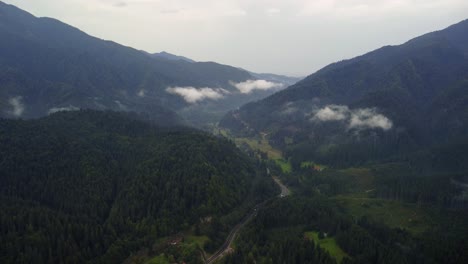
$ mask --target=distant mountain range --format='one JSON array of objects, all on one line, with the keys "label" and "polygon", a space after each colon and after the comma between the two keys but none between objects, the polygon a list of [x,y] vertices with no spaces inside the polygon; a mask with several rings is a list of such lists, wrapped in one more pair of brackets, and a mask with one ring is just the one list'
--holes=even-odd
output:
[{"label": "distant mountain range", "polygon": [[[331,64],[288,88],[258,102],[248,104],[224,117],[221,125],[238,133],[255,134],[261,132],[267,133],[271,143],[281,148],[284,152],[297,160],[313,160],[339,164],[353,164],[403,155],[441,146],[452,146],[459,149],[453,153],[466,153],[461,149],[468,140],[468,19],[446,29],[421,36],[398,46],[387,46],[358,57]],[[466,155],[444,155],[449,158],[453,169],[465,167]],[[436,156],[422,154],[431,165],[440,162],[431,160]]]},{"label": "distant mountain range", "polygon": [[[253,72],[240,68],[239,69],[243,71],[247,71],[250,75],[256,79],[265,80],[272,82],[281,83],[287,86],[294,84],[304,78],[302,77],[294,77],[282,75],[267,73],[257,73]],[[150,56],[156,58],[161,58],[173,61],[183,61],[191,63],[196,63],[196,61],[186,57],[177,55],[162,51],[163,52],[150,54],[151,53],[143,52]]]},{"label": "distant mountain range", "polygon": [[[135,49],[93,37],[73,27],[51,18],[38,18],[13,6],[0,2],[0,117],[20,118],[30,118],[43,116],[53,112],[83,108],[141,112],[155,116],[164,116],[172,112],[177,112],[193,123],[215,122],[230,109],[234,109],[249,101],[260,99],[290,84],[271,83],[267,79],[268,86],[257,87],[255,81],[259,79],[244,70],[212,62],[195,62],[189,59],[163,52],[149,55]],[[248,93],[242,93],[237,86],[250,81],[252,88]],[[195,115],[198,120],[190,120]]]},{"label": "distant mountain range", "polygon": [[282,83],[288,85],[288,86],[296,83],[304,78],[305,77],[294,77],[281,75],[268,73],[259,73],[249,72],[251,75],[258,79],[262,79],[267,80],[273,82],[277,82]]}]

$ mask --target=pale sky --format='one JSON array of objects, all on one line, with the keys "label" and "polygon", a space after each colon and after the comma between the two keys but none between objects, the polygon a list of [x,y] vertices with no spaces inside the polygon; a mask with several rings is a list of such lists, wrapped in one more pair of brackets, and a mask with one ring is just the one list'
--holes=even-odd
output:
[{"label": "pale sky", "polygon": [[153,53],[163,51],[185,56],[198,61],[212,61],[244,68],[252,71],[305,76],[333,62],[357,56],[385,45],[396,45],[422,34],[447,27],[468,17],[468,0],[209,0],[7,0],[3,2],[15,5],[39,17],[53,17],[78,28],[91,35]]}]

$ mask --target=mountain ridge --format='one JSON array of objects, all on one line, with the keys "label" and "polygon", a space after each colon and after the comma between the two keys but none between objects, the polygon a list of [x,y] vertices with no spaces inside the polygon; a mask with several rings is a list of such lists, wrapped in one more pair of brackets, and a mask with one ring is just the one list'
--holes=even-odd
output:
[{"label": "mountain ridge", "polygon": [[[468,19],[442,30],[434,32],[415,38],[397,46],[386,46],[348,60],[332,63],[295,84],[260,101],[247,104],[228,115],[221,122],[221,126],[249,134],[263,132],[269,133],[271,142],[286,152],[307,146],[309,158],[327,159],[338,154],[346,144],[356,148],[362,142],[373,150],[367,150],[377,159],[400,154],[426,146],[466,138],[468,119],[468,99],[465,95],[468,72]],[[327,149],[336,144],[340,146],[318,154],[317,149]],[[347,154],[355,157],[352,150],[348,148]],[[389,130],[384,122],[391,122],[392,126]],[[286,138],[295,142],[291,144],[285,143]],[[462,96],[454,100],[454,94]],[[376,142],[373,148],[370,142]]]},{"label": "mountain ridge", "polygon": [[[74,27],[51,18],[38,18],[25,11],[11,5],[0,3],[0,36],[3,40],[0,44],[0,82],[3,86],[0,92],[0,116],[12,118],[31,118],[43,116],[58,109],[88,109],[142,112],[158,116],[160,112],[176,112],[186,119],[193,118],[187,112],[194,114],[200,119],[200,123],[213,122],[229,110],[234,109],[247,102],[261,98],[272,93],[271,91],[258,90],[251,94],[242,94],[235,84],[257,79],[246,71],[234,67],[213,62],[197,62],[189,63],[185,61],[151,57],[146,53],[114,42],[93,37]],[[225,90],[230,93],[219,94],[214,98],[204,98],[195,106],[181,95],[169,92],[171,87],[196,90],[200,93],[203,88],[209,88],[215,92]],[[193,123],[198,121],[191,119],[187,123]]]}]

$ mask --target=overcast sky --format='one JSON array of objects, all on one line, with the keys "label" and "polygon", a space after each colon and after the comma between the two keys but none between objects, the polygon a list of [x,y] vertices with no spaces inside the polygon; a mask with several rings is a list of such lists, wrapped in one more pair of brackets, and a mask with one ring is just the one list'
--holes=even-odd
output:
[{"label": "overcast sky", "polygon": [[15,5],[37,16],[52,17],[79,28],[89,34],[150,52],[166,51],[201,61],[213,61],[245,68],[253,71],[286,74],[300,76],[308,75],[330,63],[359,55],[385,45],[396,45],[422,34],[447,27],[468,17],[468,0],[7,0],[3,2]]}]

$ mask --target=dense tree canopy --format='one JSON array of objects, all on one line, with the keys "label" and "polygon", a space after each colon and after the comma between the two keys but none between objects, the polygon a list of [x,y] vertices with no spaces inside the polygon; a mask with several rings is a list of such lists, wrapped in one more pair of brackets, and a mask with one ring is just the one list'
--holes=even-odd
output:
[{"label": "dense tree canopy", "polygon": [[0,120],[0,258],[2,263],[81,263],[90,261],[98,263],[115,263],[126,258],[129,252],[151,244],[156,238],[176,233],[198,222],[203,217],[222,216],[238,206],[249,196],[256,173],[255,165],[228,141],[186,128],[159,128],[126,115],[110,112],[76,111],[72,112],[61,112],[39,120]]}]

